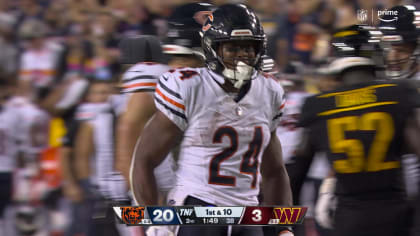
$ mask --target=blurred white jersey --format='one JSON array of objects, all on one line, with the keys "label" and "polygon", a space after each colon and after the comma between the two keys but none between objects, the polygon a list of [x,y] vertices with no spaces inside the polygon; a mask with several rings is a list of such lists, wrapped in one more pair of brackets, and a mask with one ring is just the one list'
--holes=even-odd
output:
[{"label": "blurred white jersey", "polygon": [[3,106],[0,110],[0,161],[1,165],[0,166],[0,173],[11,172],[15,169],[16,165],[16,161],[18,150],[18,144],[17,146],[18,138],[18,128],[20,124],[18,115],[16,110],[11,108],[7,106]]},{"label": "blurred white jersey", "polygon": [[123,74],[122,79],[123,86],[122,93],[145,92],[154,92],[158,80],[161,75],[166,72],[169,71],[170,67],[166,65],[162,64],[155,63],[149,62],[143,62],[135,64],[131,67]]},{"label": "blurred white jersey", "polygon": [[[160,76],[164,73],[170,70],[169,66],[162,64],[155,63],[149,62],[140,62],[131,67],[124,73],[122,78],[123,82],[123,87],[122,92],[125,93],[150,92],[154,92]],[[175,174],[173,170],[175,165],[172,157],[172,153],[170,153],[161,164],[154,169],[154,173],[156,178],[157,186],[160,191],[165,192],[169,191],[174,185]]]},{"label": "blurred white jersey", "polygon": [[[302,135],[303,129],[298,127],[299,115],[300,117],[302,106],[305,100],[310,94],[306,92],[300,92],[291,92],[286,94],[286,103],[283,116],[281,120],[280,125],[277,129],[276,133],[281,143],[282,147],[283,159],[286,164],[290,163],[291,159],[294,155],[296,150],[300,144]],[[316,153],[314,159],[308,172],[308,176],[313,178],[322,179],[326,177],[330,168],[328,161],[324,153]]]},{"label": "blurred white jersey", "polygon": [[224,83],[224,79],[219,75],[205,68],[186,68],[173,70],[161,76],[155,94],[155,103],[158,109],[177,125],[185,133],[180,148],[175,191],[181,192],[185,197],[189,195],[215,205],[257,205],[261,178],[260,173],[260,165],[263,152],[270,141],[271,133],[277,128],[284,104],[284,93],[280,84],[270,77],[255,73],[248,92],[244,96],[240,101],[236,102],[232,96],[224,91],[219,84]]},{"label": "blurred white jersey", "polygon": [[114,94],[110,96],[108,100],[113,110],[117,117],[123,113],[126,109],[129,97],[130,97],[129,94]]},{"label": "blurred white jersey", "polygon": [[46,112],[42,110],[28,100],[28,99],[21,97],[13,97],[7,104],[7,106],[16,111],[18,118],[20,121],[17,132],[19,140],[19,149],[28,155],[36,154],[43,150],[48,144],[49,132],[49,126],[50,116]]},{"label": "blurred white jersey", "polygon": [[24,80],[29,80],[37,88],[44,87],[48,87],[52,83],[53,79],[56,74],[56,70],[59,53],[62,49],[61,45],[51,42],[45,42],[40,50],[29,49],[23,52],[20,62],[21,63],[20,67],[21,67],[19,74],[19,79]]},{"label": "blurred white jersey", "polygon": [[305,100],[310,94],[305,92],[290,92],[286,94],[286,103],[283,116],[281,119],[280,126],[277,128],[276,133],[281,143],[282,147],[283,159],[286,164],[290,160],[298,146],[301,140],[303,129],[297,127],[298,125],[299,117],[301,113],[301,108]]},{"label": "blurred white jersey", "polygon": [[91,171],[90,182],[98,187],[98,191],[106,198],[116,200],[127,200],[127,194],[125,180],[121,174],[114,169],[114,128],[115,116],[112,112],[112,106],[108,103],[100,103],[96,104],[90,103],[92,104],[82,104],[78,109],[76,116],[92,125],[93,129],[94,146],[94,153],[90,160]]}]

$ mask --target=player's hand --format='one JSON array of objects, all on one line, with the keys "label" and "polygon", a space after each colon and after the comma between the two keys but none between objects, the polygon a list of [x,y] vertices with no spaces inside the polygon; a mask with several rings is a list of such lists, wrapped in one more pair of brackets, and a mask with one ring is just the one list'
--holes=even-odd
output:
[{"label": "player's hand", "polygon": [[170,226],[152,226],[147,229],[146,234],[148,236],[175,236],[174,229],[175,231],[175,228]]},{"label": "player's hand", "polygon": [[68,198],[73,202],[81,202],[83,199],[83,190],[76,184],[69,184],[64,186],[64,195]]},{"label": "player's hand", "polygon": [[320,188],[318,200],[315,207],[315,219],[321,226],[325,228],[332,229],[333,227],[333,213],[335,210],[335,205],[336,199],[334,194],[335,188],[336,178],[326,178],[323,182]]},{"label": "player's hand", "polygon": [[294,236],[294,233],[290,231],[289,231],[286,230],[281,232],[277,235],[280,236]]}]

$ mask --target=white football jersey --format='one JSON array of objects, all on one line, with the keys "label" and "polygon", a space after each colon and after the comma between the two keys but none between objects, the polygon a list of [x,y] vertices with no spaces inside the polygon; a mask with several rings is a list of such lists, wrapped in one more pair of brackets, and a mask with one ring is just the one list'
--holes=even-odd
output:
[{"label": "white football jersey", "polygon": [[271,136],[271,132],[275,131],[281,116],[284,104],[284,92],[280,84],[270,77],[255,73],[249,90],[239,102],[234,101],[234,97],[224,91],[219,84],[224,83],[224,78],[206,68],[184,68],[170,71],[161,76],[155,94],[155,103],[158,109],[177,125],[185,133],[180,149],[175,189],[182,189],[183,193],[216,205],[257,205],[261,178],[260,173],[260,166],[263,152],[268,144]]},{"label": "white football jersey", "polygon": [[29,49],[23,52],[21,58],[20,62],[20,66],[19,79],[24,80],[29,80],[37,88],[50,86],[56,74],[56,70],[59,53],[61,49],[62,49],[60,45],[52,42],[47,42],[43,45],[41,50],[37,50]]},{"label": "white football jersey", "polygon": [[[22,121],[18,127],[19,149],[25,153],[29,155],[38,153],[47,147],[48,143],[49,133],[49,125],[50,117],[47,112],[42,110],[27,99],[22,97],[13,97],[7,104],[7,106],[16,111],[20,121]],[[36,145],[34,142],[36,138]]]},{"label": "white football jersey", "polygon": [[3,106],[0,110],[0,161],[1,165],[0,166],[0,173],[11,172],[15,169],[16,165],[16,161],[18,150],[18,144],[17,146],[18,138],[18,129],[19,125],[21,125],[17,111],[7,106]]},{"label": "white football jersey", "polygon": [[87,104],[83,104],[79,106],[76,115],[78,119],[89,123],[93,128],[94,153],[90,160],[91,173],[90,180],[91,183],[97,186],[99,191],[104,197],[115,200],[123,200],[127,199],[127,187],[125,180],[121,174],[115,170],[114,166],[114,130],[115,114],[112,113],[112,107],[110,103],[91,103]]},{"label": "white football jersey", "polygon": [[[154,92],[160,76],[164,73],[170,70],[169,66],[162,64],[147,62],[141,62],[131,67],[124,73],[122,78],[123,82],[123,87],[122,92],[130,94],[138,92]],[[175,165],[172,156],[171,152],[160,165],[155,168],[154,173],[156,178],[156,182],[159,190],[163,192],[168,192],[174,185],[175,174],[173,170]]]},{"label": "white football jersey", "polygon": [[282,145],[283,159],[286,164],[294,154],[296,149],[300,143],[303,129],[298,127],[299,116],[301,112],[301,108],[305,100],[309,95],[309,93],[303,92],[291,92],[286,94],[286,103],[283,116],[281,119],[280,126],[277,128],[276,133]]},{"label": "white football jersey", "polygon": [[142,62],[138,63],[131,67],[123,74],[122,79],[123,86],[122,91],[124,93],[142,92],[146,91],[150,92],[154,92],[157,83],[159,78],[163,73],[167,72],[170,68],[169,66],[162,64],[155,63],[149,62]]}]

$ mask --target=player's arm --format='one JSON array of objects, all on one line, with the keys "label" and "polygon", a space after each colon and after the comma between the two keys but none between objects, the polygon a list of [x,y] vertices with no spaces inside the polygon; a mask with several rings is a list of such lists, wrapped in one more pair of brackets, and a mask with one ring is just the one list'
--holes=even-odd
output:
[{"label": "player's arm", "polygon": [[401,99],[400,103],[404,106],[403,108],[406,113],[405,117],[407,117],[406,123],[404,129],[405,146],[409,149],[409,153],[414,153],[420,159],[420,147],[419,143],[420,137],[420,92],[419,94],[420,89],[418,81],[404,81],[399,84],[400,92],[401,96],[399,98]]},{"label": "player's arm", "polygon": [[93,130],[92,125],[88,122],[82,122],[77,132],[74,150],[75,158],[75,167],[76,175],[79,180],[85,180],[89,178],[90,174],[90,158],[94,151]]},{"label": "player's arm", "polygon": [[314,149],[311,144],[310,137],[310,129],[305,128],[301,137],[301,140],[297,150],[296,150],[295,154],[292,158],[289,170],[290,181],[291,185],[294,204],[298,204],[300,193],[301,188],[309,170],[311,164],[315,153]]},{"label": "player's arm", "polygon": [[62,180],[63,178],[63,192],[66,197],[75,202],[81,201],[82,197],[82,190],[78,184],[74,166],[74,161],[73,156],[74,148],[73,150],[75,137],[76,136],[79,125],[77,121],[73,120],[70,126],[67,128],[68,132],[64,138],[62,146],[59,150],[59,164]]},{"label": "player's arm", "polygon": [[129,180],[130,165],[132,157],[137,140],[147,122],[156,111],[152,94],[144,92],[139,92],[131,95],[127,105],[126,110],[119,119],[117,128],[116,151],[116,161],[115,165],[117,170],[121,172],[128,182]]},{"label": "player's arm", "polygon": [[178,142],[181,138],[183,133],[176,125],[161,112],[157,111],[148,124],[144,129],[136,147],[134,154],[134,158],[130,175],[131,179],[131,186],[135,199],[139,204],[152,205],[156,205],[158,202],[158,193],[153,169],[161,163],[169,152]]},{"label": "player's arm", "polygon": [[292,197],[289,179],[284,163],[282,159],[282,151],[280,142],[277,137],[275,131],[271,133],[271,138],[269,143],[264,152],[262,159],[261,168],[261,172],[263,179],[263,189],[264,203],[268,205],[284,205],[288,206],[292,205]]},{"label": "player's arm", "polygon": [[74,202],[78,202],[82,200],[82,191],[78,183],[75,175],[74,170],[72,167],[72,148],[67,146],[62,146],[64,147],[60,147],[59,154],[59,160],[61,175],[64,183],[63,184],[63,190],[64,196],[65,196],[69,199]]},{"label": "player's arm", "polygon": [[416,109],[413,114],[413,115],[408,118],[404,132],[405,136],[405,140],[407,141],[407,145],[411,152],[415,154],[416,154],[416,156],[420,158],[420,147],[419,143],[420,137],[420,110]]}]

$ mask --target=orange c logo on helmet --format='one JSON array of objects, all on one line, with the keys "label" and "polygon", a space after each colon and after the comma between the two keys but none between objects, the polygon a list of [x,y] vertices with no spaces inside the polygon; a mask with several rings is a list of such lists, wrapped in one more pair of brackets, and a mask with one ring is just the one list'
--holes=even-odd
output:
[{"label": "orange c logo on helmet", "polygon": [[212,23],[214,18],[213,17],[212,13],[210,12],[208,16],[208,18],[210,22],[205,25],[203,25],[202,30],[204,32],[211,28]]}]

